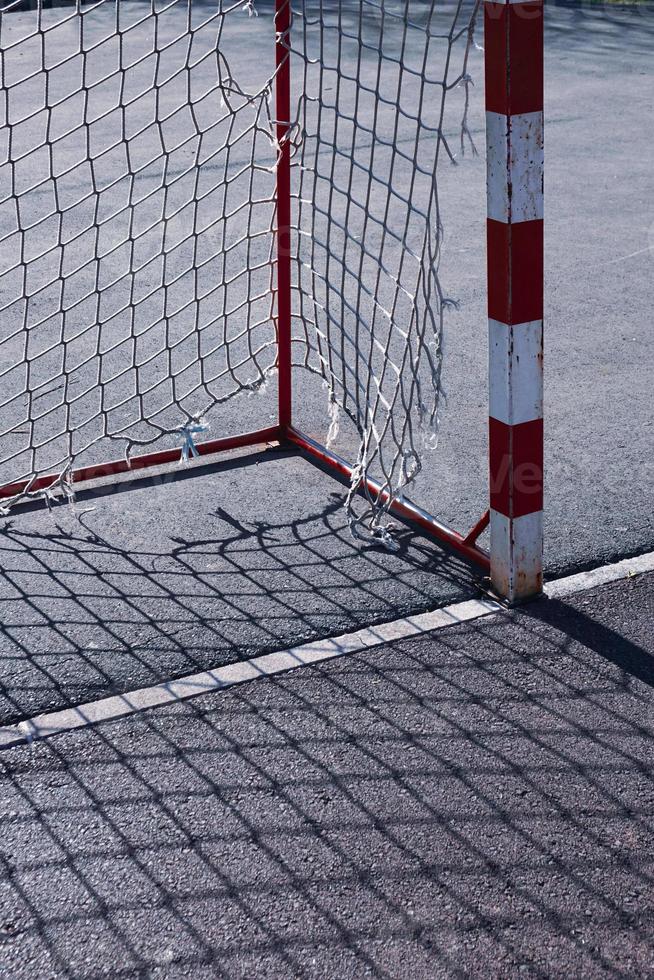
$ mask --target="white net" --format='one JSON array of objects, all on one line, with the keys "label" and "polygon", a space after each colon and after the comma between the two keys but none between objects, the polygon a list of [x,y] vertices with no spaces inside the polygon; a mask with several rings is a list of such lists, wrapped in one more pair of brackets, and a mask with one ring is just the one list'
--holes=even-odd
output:
[{"label": "white net", "polygon": [[[337,431],[339,409],[355,425],[359,436],[358,455],[348,503],[353,530],[385,536],[384,518],[391,501],[420,472],[422,453],[435,444],[441,386],[443,315],[447,303],[438,276],[442,229],[437,179],[439,160],[455,161],[447,133],[464,146],[470,79],[466,71],[477,11],[476,3],[440,3],[427,0],[366,0],[358,4],[328,3],[294,5],[293,28],[290,33],[291,67],[298,108],[294,135],[297,205],[295,312],[302,340],[299,362],[319,372],[329,387],[331,438]],[[354,495],[366,474],[375,476],[385,492],[383,498],[364,493],[368,503],[355,514]],[[451,91],[460,90],[451,118],[445,113]]]},{"label": "white net", "polygon": [[[48,7],[19,0],[0,12],[2,68],[0,178],[0,485],[14,487],[4,506],[39,493],[38,477],[53,472],[65,488],[73,468],[116,456],[150,444],[175,445],[188,457],[195,434],[210,424],[212,437],[229,433],[239,415],[230,402],[236,393],[263,388],[276,369],[275,212],[278,147],[275,136],[275,17],[270,5],[236,2],[100,0],[96,3]],[[468,95],[467,60],[477,5],[441,4],[421,0],[293,3],[292,29],[286,38],[292,83],[293,361],[323,378],[328,388],[331,436],[337,431],[339,410],[357,428],[359,449],[357,474],[374,472],[395,495],[416,474],[424,445],[436,428],[440,383],[444,297],[437,275],[441,228],[436,175],[440,156],[453,157],[446,132],[458,134]],[[457,125],[449,124],[444,107],[457,87]],[[375,531],[383,512],[370,500],[372,510],[361,516]]]}]

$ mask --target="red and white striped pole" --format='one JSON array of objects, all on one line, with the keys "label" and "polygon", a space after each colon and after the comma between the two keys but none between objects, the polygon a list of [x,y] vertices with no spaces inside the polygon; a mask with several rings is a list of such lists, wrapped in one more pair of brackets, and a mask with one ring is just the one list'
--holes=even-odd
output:
[{"label": "red and white striped pole", "polygon": [[496,591],[512,603],[542,592],[543,428],[543,0],[529,0],[517,3],[484,1],[487,153],[487,233],[489,336],[489,421],[491,580]]}]

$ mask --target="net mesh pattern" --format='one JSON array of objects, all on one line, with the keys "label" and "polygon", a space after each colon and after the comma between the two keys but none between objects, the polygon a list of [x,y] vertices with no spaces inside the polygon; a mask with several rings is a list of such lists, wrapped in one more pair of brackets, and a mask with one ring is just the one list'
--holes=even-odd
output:
[{"label": "net mesh pattern", "polygon": [[[71,468],[116,457],[115,442],[126,453],[163,440],[187,456],[194,434],[209,422],[215,436],[230,426],[232,396],[263,387],[276,368],[275,188],[279,148],[275,135],[275,12],[250,0],[232,2],[102,0],[84,5],[51,7],[18,1],[1,10],[0,186],[0,485],[28,482],[3,504],[43,492],[35,481],[45,473],[58,473],[57,487],[69,488]],[[476,11],[474,4],[441,5],[423,0],[362,0],[353,4],[293,2],[291,31],[276,41],[285,47],[291,72],[293,360],[325,381],[333,438],[340,412],[354,425],[359,444],[356,477],[374,471],[395,495],[416,474],[425,442],[435,433],[440,389],[444,296],[437,276],[441,228],[436,175],[440,157],[452,157],[445,110],[450,93],[458,87],[457,106],[465,108],[468,96],[467,60]],[[364,521],[375,531],[383,515],[371,500]]]},{"label": "net mesh pattern", "polygon": [[[392,500],[419,472],[424,451],[435,446],[441,388],[443,313],[448,303],[437,274],[443,230],[438,195],[438,168],[441,160],[455,162],[452,140],[472,143],[466,124],[470,82],[467,67],[477,11],[476,4],[426,2],[421,0],[365,0],[355,5],[328,3],[295,5],[290,41],[292,78],[299,84],[294,132],[297,206],[295,313],[303,342],[299,362],[321,374],[329,391],[330,439],[336,437],[340,411],[356,426],[359,448],[348,504],[353,528],[385,536],[384,516]],[[387,506],[366,492],[367,505],[355,515],[355,494],[368,474],[380,480]],[[450,93],[460,90],[453,114],[446,114]]]}]

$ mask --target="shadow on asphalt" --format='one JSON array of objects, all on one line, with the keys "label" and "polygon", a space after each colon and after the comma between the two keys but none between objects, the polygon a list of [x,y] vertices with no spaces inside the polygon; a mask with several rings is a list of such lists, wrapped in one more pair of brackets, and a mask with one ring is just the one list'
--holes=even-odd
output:
[{"label": "shadow on asphalt", "polygon": [[587,619],[568,604],[548,602],[536,614],[509,614],[282,677],[2,754],[3,892],[0,956],[9,976],[106,977],[329,977],[551,976],[624,977],[649,975],[652,946],[652,703],[649,689],[623,675],[638,647],[607,626],[586,639]]},{"label": "shadow on asphalt", "polygon": [[654,4],[649,0],[638,0],[634,2],[616,3],[611,0],[548,0],[546,7],[546,44],[565,44],[566,50],[579,54],[588,53],[596,60],[598,55],[610,56],[614,55],[623,60],[626,49],[632,55],[649,54],[654,36]]},{"label": "shadow on asphalt", "polygon": [[524,616],[530,616],[561,631],[568,639],[584,646],[587,650],[592,651],[613,664],[626,674],[654,688],[654,656],[642,646],[634,643],[616,631],[605,626],[592,617],[561,600],[551,599],[524,608]]},{"label": "shadow on asphalt", "polygon": [[[295,453],[268,452],[148,480],[139,479],[105,492],[79,494],[75,512],[63,504],[48,514],[43,505],[4,520],[0,534],[0,723],[7,724],[40,713],[157,683],[317,638],[333,635],[476,595],[475,575],[468,566],[405,528],[397,528],[397,552],[390,552],[375,542],[361,545],[351,538],[343,506],[345,491]],[[289,487],[299,491],[289,498]]]}]

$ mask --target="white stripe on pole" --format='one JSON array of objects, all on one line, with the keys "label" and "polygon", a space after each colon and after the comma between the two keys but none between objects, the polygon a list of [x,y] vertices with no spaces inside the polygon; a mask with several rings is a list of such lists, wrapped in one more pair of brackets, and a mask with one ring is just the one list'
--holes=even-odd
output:
[{"label": "white stripe on pole", "polygon": [[543,328],[542,319],[515,325],[511,328],[500,322],[489,319],[489,410],[490,416],[508,425],[514,425],[541,418],[543,413],[542,364],[542,338]]},{"label": "white stripe on pole", "polygon": [[542,570],[543,511],[539,510],[519,517],[509,518],[494,509],[491,513],[491,532],[493,536],[493,585],[497,592],[515,601],[523,597],[522,582],[542,581]]},{"label": "white stripe on pole", "polygon": [[498,221],[515,223],[543,218],[543,179],[544,161],[543,112],[533,112],[508,116],[488,111],[486,117],[488,213],[488,217]]}]

